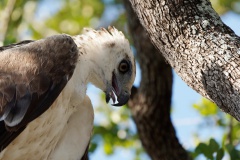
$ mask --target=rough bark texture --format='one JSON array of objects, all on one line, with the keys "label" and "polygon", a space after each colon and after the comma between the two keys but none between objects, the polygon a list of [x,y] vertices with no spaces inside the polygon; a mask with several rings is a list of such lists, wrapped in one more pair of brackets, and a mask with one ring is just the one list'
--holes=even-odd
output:
[{"label": "rough bark texture", "polygon": [[146,29],[152,41],[162,53],[168,62],[186,83],[200,94],[212,100],[224,111],[230,114],[238,120],[240,121],[240,38],[227,26],[222,22],[216,12],[212,8],[211,3],[207,0],[144,0],[130,0],[141,22]]},{"label": "rough bark texture", "polygon": [[153,46],[145,31],[131,7],[131,5],[128,0],[124,0],[124,4],[127,11],[128,22],[130,31],[132,35],[133,39],[137,52],[137,57],[141,68],[142,78],[140,86],[138,89],[134,88],[132,95],[129,105],[135,122],[136,123],[139,135],[144,148],[153,160],[185,160],[189,159],[187,152],[183,149],[178,140],[173,126],[171,121],[170,114],[171,99],[172,87],[172,71],[170,65],[166,63],[164,59],[161,54],[158,54],[159,51]]}]

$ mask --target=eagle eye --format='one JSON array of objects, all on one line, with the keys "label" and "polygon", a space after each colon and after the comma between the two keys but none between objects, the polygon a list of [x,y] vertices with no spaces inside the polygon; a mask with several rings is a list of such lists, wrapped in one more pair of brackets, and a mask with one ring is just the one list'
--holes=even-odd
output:
[{"label": "eagle eye", "polygon": [[126,73],[129,69],[129,62],[125,60],[122,60],[119,65],[119,68],[118,68],[121,73]]}]

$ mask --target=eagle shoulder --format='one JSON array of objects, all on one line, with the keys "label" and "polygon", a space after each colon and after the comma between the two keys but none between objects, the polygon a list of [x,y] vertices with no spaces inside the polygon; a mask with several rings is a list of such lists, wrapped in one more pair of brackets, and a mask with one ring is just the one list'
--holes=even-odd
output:
[{"label": "eagle shoulder", "polygon": [[22,132],[27,124],[39,116],[48,109],[63,89],[72,75],[74,71],[78,57],[78,50],[76,45],[71,37],[66,35],[56,35],[47,38],[35,41],[26,41],[11,45],[2,47],[0,47],[0,121],[0,147],[3,149]]}]

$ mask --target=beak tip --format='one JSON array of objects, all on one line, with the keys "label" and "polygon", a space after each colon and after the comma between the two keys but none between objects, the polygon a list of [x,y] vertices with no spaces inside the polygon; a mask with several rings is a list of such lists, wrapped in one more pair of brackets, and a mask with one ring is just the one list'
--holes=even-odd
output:
[{"label": "beak tip", "polygon": [[115,103],[116,99],[113,93],[113,91],[109,91],[111,92],[105,92],[106,94],[106,103],[110,103],[109,102],[111,98],[113,102],[114,103],[110,105],[118,107],[125,105],[128,101],[130,97],[130,93],[126,92],[124,92],[118,95],[116,95],[117,97],[118,103]]},{"label": "beak tip", "polygon": [[118,100],[118,103],[114,104],[111,105],[114,106],[118,106],[116,107],[122,106],[126,104],[127,104],[128,101],[130,97],[129,95],[124,95],[126,96],[120,96]]}]

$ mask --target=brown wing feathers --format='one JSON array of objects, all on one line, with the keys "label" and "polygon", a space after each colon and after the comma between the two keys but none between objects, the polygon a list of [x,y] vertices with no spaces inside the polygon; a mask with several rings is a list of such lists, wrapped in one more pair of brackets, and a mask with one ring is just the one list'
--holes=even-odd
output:
[{"label": "brown wing feathers", "polygon": [[0,121],[0,148],[3,149],[17,136],[22,132],[27,124],[36,118],[49,108],[65,86],[67,82],[72,75],[76,64],[78,54],[77,47],[71,37],[64,35],[57,35],[42,40],[31,42],[33,41],[25,41],[20,43],[3,47],[0,47],[0,118],[5,121]]}]

